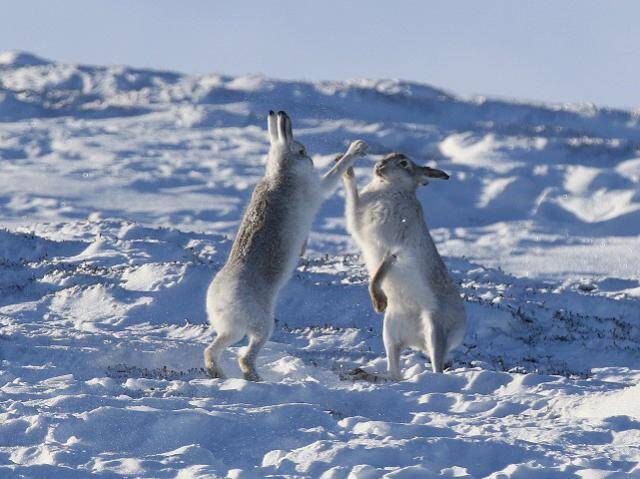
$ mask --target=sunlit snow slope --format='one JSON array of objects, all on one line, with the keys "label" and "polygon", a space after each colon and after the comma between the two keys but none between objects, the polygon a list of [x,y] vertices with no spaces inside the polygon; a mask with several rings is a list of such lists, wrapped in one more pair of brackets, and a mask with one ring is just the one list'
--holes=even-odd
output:
[{"label": "sunlit snow slope", "polygon": [[[290,82],[254,77],[198,76],[123,67],[78,66],[51,62],[24,52],[0,53],[0,220],[5,227],[0,238],[0,477],[134,477],[167,478],[215,477],[406,478],[601,478],[640,477],[640,260],[640,114],[632,112],[573,105],[537,105],[481,98],[463,99],[425,85],[398,81]],[[344,228],[342,191],[325,203],[314,225],[307,252],[278,306],[276,333],[257,364],[266,382],[250,384],[240,378],[232,347],[224,360],[232,378],[211,380],[201,372],[201,351],[212,336],[205,323],[204,294],[209,281],[225,260],[245,204],[262,171],[268,146],[264,117],[270,108],[287,110],[293,118],[295,137],[306,145],[320,170],[354,138],[366,139],[372,153],[355,168],[364,183],[379,156],[398,149],[419,162],[432,162],[452,175],[448,182],[434,182],[419,192],[432,233],[465,300],[470,329],[444,375],[433,375],[424,356],[407,351],[403,358],[407,381],[395,384],[353,383],[343,374],[355,366],[384,370],[381,319],[369,306],[365,271]]]}]

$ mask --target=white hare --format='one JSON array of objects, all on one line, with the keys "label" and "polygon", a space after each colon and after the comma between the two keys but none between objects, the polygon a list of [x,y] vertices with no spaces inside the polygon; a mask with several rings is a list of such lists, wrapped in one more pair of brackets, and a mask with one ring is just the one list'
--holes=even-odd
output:
[{"label": "white hare", "polygon": [[442,372],[446,354],[462,342],[466,321],[464,306],[430,235],[425,222],[421,205],[416,196],[417,187],[428,183],[429,178],[448,179],[448,174],[436,169],[418,166],[403,154],[394,153],[387,156],[376,164],[372,181],[359,193],[352,167],[348,169],[343,178],[346,190],[346,215],[348,228],[360,249],[371,277],[369,289],[375,310],[384,313],[383,337],[387,358],[388,375],[394,380],[402,379],[399,361],[401,351],[408,347],[425,352],[429,356],[433,372]]},{"label": "white hare", "polygon": [[227,347],[248,335],[249,344],[245,354],[238,359],[246,380],[261,380],[255,368],[256,355],[271,336],[274,326],[274,311],[279,291],[289,280],[303,251],[313,219],[326,196],[334,190],[341,176],[357,157],[366,154],[366,144],[360,140],[352,143],[340,162],[323,176],[319,176],[303,145],[293,139],[291,119],[281,110],[277,115],[270,111],[268,118],[270,144],[265,175],[256,186],[242,220],[227,261],[208,287],[206,303],[208,318],[217,334],[213,342],[204,350],[204,362],[208,374],[213,377],[225,377],[220,365],[221,352]]}]

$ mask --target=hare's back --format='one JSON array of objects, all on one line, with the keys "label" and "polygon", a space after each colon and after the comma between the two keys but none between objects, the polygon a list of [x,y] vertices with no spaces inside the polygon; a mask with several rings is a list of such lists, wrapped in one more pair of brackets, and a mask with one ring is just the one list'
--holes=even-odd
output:
[{"label": "hare's back", "polygon": [[297,187],[293,184],[285,183],[273,184],[263,179],[256,187],[242,220],[229,257],[228,263],[249,268],[256,274],[261,273],[268,280],[277,280],[286,270],[291,268],[291,264],[297,256],[295,251],[297,246],[299,254],[303,239],[298,238],[297,229],[298,216],[296,211],[297,201]]}]

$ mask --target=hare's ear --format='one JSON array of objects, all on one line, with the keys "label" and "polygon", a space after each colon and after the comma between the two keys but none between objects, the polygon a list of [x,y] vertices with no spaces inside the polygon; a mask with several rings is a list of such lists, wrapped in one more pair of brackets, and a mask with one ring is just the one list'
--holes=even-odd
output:
[{"label": "hare's ear", "polygon": [[438,169],[433,168],[426,166],[422,167],[418,166],[417,171],[419,175],[420,183],[426,185],[430,178],[445,179],[445,180],[449,179],[449,175],[443,171]]},{"label": "hare's ear", "polygon": [[268,129],[270,142],[272,145],[278,142],[278,134],[276,114],[270,109],[268,117]]},{"label": "hare's ear", "polygon": [[278,135],[280,139],[283,143],[288,143],[293,140],[292,130],[292,126],[291,121],[288,115],[283,111],[279,111],[277,119],[278,119]]},{"label": "hare's ear", "polygon": [[285,117],[285,132],[287,140],[288,141],[293,141],[292,124],[291,118],[287,115]]}]

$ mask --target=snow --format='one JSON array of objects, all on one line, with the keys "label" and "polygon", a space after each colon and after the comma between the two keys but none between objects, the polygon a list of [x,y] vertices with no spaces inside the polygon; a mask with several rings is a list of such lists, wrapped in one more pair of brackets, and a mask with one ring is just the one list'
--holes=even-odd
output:
[{"label": "snow", "polygon": [[[307,83],[254,77],[198,76],[131,68],[59,64],[20,51],[0,54],[0,214],[5,228],[0,234],[0,477],[50,478],[121,477],[178,478],[244,477],[379,478],[640,478],[640,274],[639,115],[633,112],[577,105],[537,105],[480,98],[466,99],[427,86],[393,80]],[[398,149],[420,162],[431,162],[451,174],[451,181],[430,184],[419,193],[434,238],[465,300],[470,325],[463,346],[454,352],[445,375],[433,375],[424,356],[408,351],[403,355],[405,382],[373,384],[349,379],[350,369],[384,370],[381,319],[369,306],[365,270],[344,227],[342,191],[330,199],[319,212],[304,258],[278,304],[276,332],[257,363],[264,383],[244,382],[234,358],[242,343],[222,358],[230,379],[211,379],[202,374],[202,351],[212,336],[205,319],[204,296],[209,281],[226,259],[236,227],[255,182],[262,175],[266,150],[265,114],[270,109],[285,109],[292,115],[297,138],[305,144],[319,167],[326,167],[351,139],[365,138],[373,154],[355,168],[361,182],[371,174],[372,160]]]}]

